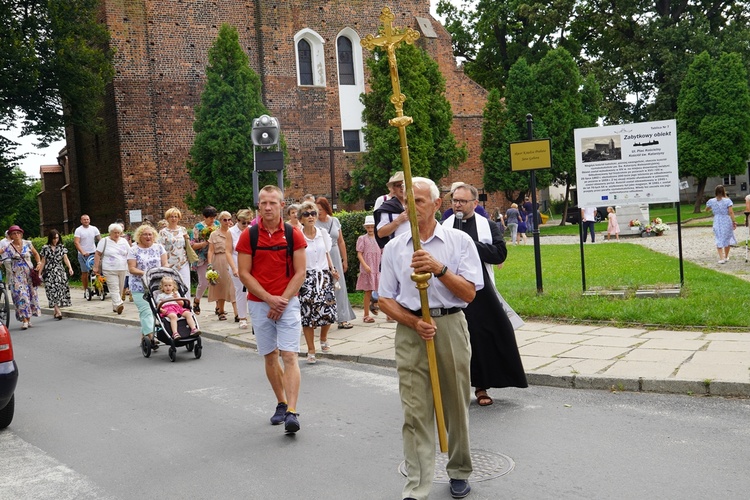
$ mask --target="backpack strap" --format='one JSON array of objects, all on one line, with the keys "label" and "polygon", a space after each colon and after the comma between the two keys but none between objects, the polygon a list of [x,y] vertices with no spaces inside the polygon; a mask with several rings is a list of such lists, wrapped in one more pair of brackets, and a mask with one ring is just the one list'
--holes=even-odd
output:
[{"label": "backpack strap", "polygon": [[258,246],[259,234],[259,224],[250,227],[249,234],[250,238],[251,254],[254,258],[257,250],[261,250],[278,251],[286,249],[287,257],[286,276],[289,277],[293,266],[294,241],[293,240],[293,228],[289,223],[284,223],[285,237],[287,241],[287,245],[285,246],[280,245],[274,246],[260,247]]}]

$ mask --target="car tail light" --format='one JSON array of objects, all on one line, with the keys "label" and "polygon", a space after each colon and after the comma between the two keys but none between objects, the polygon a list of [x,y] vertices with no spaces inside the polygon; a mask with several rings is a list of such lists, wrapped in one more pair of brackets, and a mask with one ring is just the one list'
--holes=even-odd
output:
[{"label": "car tail light", "polygon": [[9,332],[5,325],[0,324],[0,362],[5,362],[14,360],[13,349],[11,340]]}]

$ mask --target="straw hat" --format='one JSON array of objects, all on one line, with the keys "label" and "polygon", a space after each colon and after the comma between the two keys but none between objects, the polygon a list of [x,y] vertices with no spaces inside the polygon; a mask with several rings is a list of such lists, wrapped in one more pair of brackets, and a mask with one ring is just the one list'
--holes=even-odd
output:
[{"label": "straw hat", "polygon": [[366,226],[371,225],[375,225],[374,215],[367,215],[365,218],[364,224],[362,225]]}]

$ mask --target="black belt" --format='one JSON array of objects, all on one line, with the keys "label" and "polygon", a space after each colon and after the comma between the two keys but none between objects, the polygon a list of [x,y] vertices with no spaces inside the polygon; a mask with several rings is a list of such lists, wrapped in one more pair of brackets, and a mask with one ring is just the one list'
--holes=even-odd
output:
[{"label": "black belt", "polygon": [[[451,308],[430,308],[429,313],[431,317],[440,317],[457,313],[462,311],[463,309],[459,307],[453,307]],[[419,310],[410,310],[410,312],[416,316],[422,317],[422,313],[421,309]]]}]

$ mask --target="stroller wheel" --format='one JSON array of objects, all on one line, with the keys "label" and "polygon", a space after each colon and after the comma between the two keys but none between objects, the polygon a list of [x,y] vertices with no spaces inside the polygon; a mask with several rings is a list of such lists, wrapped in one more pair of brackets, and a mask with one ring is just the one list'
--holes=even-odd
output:
[{"label": "stroller wheel", "polygon": [[91,295],[91,291],[87,288],[84,292],[84,298],[88,301],[90,301],[92,299]]},{"label": "stroller wheel", "polygon": [[191,343],[186,344],[185,348],[186,346],[187,351],[193,351],[194,347],[194,342],[189,342]]},{"label": "stroller wheel", "polygon": [[142,339],[141,343],[141,347],[142,353],[144,357],[149,358],[151,354],[151,343],[148,338],[149,337],[143,336]]},{"label": "stroller wheel", "polygon": [[200,359],[202,352],[202,346],[198,345],[196,345],[194,351],[194,355],[196,359]]},{"label": "stroller wheel", "polygon": [[173,362],[176,360],[176,350],[174,347],[170,347],[168,352],[170,360]]},{"label": "stroller wheel", "polygon": [[102,291],[100,299],[102,301],[104,301],[106,297],[106,292]]}]

